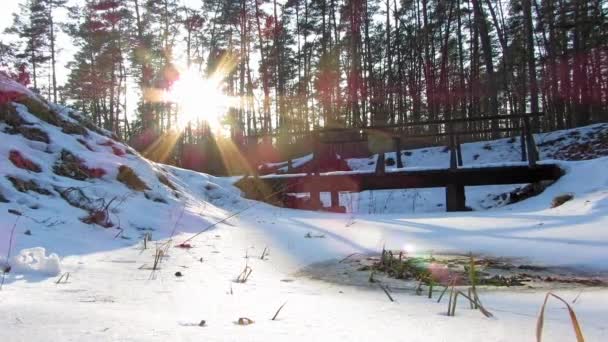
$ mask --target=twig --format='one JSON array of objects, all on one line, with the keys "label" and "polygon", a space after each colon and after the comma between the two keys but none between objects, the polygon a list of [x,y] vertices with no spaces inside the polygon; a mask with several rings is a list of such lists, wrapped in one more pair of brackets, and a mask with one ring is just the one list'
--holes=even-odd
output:
[{"label": "twig", "polygon": [[[64,280],[63,283],[67,283],[69,279],[71,273],[67,272],[63,274],[62,274],[58,280],[57,279],[56,284],[59,284]],[[65,277],[65,281],[64,278],[64,276]]]},{"label": "twig", "polygon": [[3,270],[2,277],[0,283],[0,289],[1,291],[5,281],[6,275],[10,271],[10,264],[8,264],[10,259],[12,248],[13,238],[16,227],[18,222],[21,217],[21,213],[15,210],[10,210],[9,208],[9,212],[15,215],[17,215],[17,218],[14,223],[12,227],[9,239],[9,243],[7,253],[6,260],[7,264],[7,268],[9,271],[5,270]]},{"label": "twig", "polygon": [[264,258],[266,255],[266,253],[268,249],[269,248],[265,247],[262,254],[260,258],[262,260],[264,260]]},{"label": "twig", "polygon": [[288,302],[284,302],[278,309],[275,314],[272,318],[271,320],[275,321],[278,315],[282,309],[287,303]]},{"label": "twig", "polygon": [[394,302],[394,300],[386,288],[386,287],[381,284],[379,284],[379,286],[384,292],[387,296],[391,302]]},{"label": "twig", "polygon": [[361,253],[354,253],[350,254],[344,258],[339,261],[339,263],[341,263],[345,261],[353,256],[360,254]]}]

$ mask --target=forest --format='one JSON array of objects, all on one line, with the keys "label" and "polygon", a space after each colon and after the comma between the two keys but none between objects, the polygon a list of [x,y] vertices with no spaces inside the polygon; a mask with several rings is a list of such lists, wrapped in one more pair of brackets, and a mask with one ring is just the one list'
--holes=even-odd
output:
[{"label": "forest", "polygon": [[[460,128],[478,139],[514,135],[518,120],[500,120],[495,117],[543,112],[532,119],[532,130],[538,132],[582,126],[608,120],[608,1],[599,0],[347,0],[88,0],[74,4],[65,0],[26,0],[5,33],[18,39],[0,42],[0,66],[8,73],[34,89],[50,101],[70,105],[83,112],[91,121],[127,141],[152,159],[200,170],[220,172],[220,166],[184,159],[195,151],[212,161],[222,140],[253,159],[281,160],[311,152],[309,132],[323,128],[358,128],[392,126],[407,138],[408,134],[439,134],[448,129],[447,125],[424,125],[430,121],[487,117],[493,120],[464,122]],[[214,80],[218,92],[231,99],[218,116],[219,125],[211,125],[205,114],[191,114],[184,120],[183,103],[167,96],[186,73],[194,73],[203,79]],[[58,65],[58,33],[69,35],[76,52],[66,66]],[[206,112],[204,88],[193,82],[187,91],[191,110]],[[59,67],[69,70],[66,84],[56,81]],[[171,141],[168,147],[158,148],[159,142]]]}]

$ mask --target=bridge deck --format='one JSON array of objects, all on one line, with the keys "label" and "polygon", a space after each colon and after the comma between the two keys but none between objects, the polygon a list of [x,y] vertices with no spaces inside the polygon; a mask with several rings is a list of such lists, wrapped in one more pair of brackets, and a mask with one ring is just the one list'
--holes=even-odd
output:
[{"label": "bridge deck", "polygon": [[[534,166],[522,165],[441,169],[388,172],[383,174],[354,172],[345,172],[314,175],[299,174],[291,175],[273,175],[261,177],[246,176],[234,184],[243,191],[248,198],[263,200],[276,203],[285,193],[310,193],[313,201],[318,202],[318,192],[332,192],[332,199],[338,198],[337,192],[357,192],[369,190],[446,187],[446,197],[448,204],[448,210],[458,210],[464,208],[464,186],[469,186],[534,183],[547,180],[556,180],[562,176],[562,170],[555,164],[539,164]],[[338,206],[338,202],[331,205]]]}]

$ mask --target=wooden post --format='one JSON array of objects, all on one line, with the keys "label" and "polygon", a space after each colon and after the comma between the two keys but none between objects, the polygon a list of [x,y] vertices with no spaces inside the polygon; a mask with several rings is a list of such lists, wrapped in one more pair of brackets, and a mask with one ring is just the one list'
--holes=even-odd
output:
[{"label": "wooden post", "polygon": [[385,152],[379,152],[376,164],[376,168],[375,171],[377,175],[384,175],[385,173]]},{"label": "wooden post", "polygon": [[462,152],[459,135],[456,135],[456,148],[457,152],[458,166],[463,166]]},{"label": "wooden post", "polygon": [[394,137],[393,139],[395,147],[396,160],[396,164],[397,168],[403,168],[404,166],[402,159],[401,151],[401,147],[400,143],[401,141],[400,137]]},{"label": "wooden post", "polygon": [[520,136],[521,154],[521,161],[523,162],[527,161],[526,144],[525,140],[525,136],[523,128],[522,128]]},{"label": "wooden post", "polygon": [[450,159],[450,169],[456,169],[458,164],[457,159],[457,155],[455,143],[455,139],[451,126],[450,129],[449,141]]},{"label": "wooden post", "polygon": [[291,158],[289,158],[287,162],[287,173],[291,173],[293,170],[293,163]]},{"label": "wooden post", "polygon": [[310,197],[310,201],[311,209],[313,210],[317,210],[321,208],[322,204],[320,199],[320,195],[319,186],[320,176],[317,174],[313,174],[310,178],[311,186]]},{"label": "wooden post", "polygon": [[316,210],[321,209],[321,204],[319,187],[320,175],[320,161],[319,140],[318,133],[314,131],[313,136],[313,153],[312,174],[310,179],[311,185],[310,197],[311,205],[311,209]]},{"label": "wooden post", "polygon": [[463,184],[450,184],[446,186],[446,208],[448,212],[461,211],[466,211],[466,201],[465,188]]},{"label": "wooden post", "polygon": [[339,198],[339,192],[337,191],[332,191],[330,192],[331,196],[331,207],[332,209],[336,209],[340,207]]},{"label": "wooden post", "polygon": [[530,167],[535,166],[538,159],[538,153],[532,132],[530,126],[530,121],[529,117],[524,117],[524,131],[527,149],[528,159],[528,163]]}]

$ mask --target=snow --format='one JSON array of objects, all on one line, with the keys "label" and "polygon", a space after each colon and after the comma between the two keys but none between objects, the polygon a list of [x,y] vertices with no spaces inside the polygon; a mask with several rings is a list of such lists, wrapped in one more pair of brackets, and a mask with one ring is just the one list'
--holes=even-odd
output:
[{"label": "snow", "polygon": [[[392,288],[395,302],[390,302],[376,283],[355,284],[337,279],[330,280],[311,276],[304,271],[320,263],[335,262],[353,253],[377,253],[384,248],[421,253],[468,252],[516,258],[537,264],[579,268],[595,272],[608,272],[608,156],[585,161],[557,161],[567,174],[538,196],[508,206],[493,199],[516,186],[467,187],[467,203],[478,211],[444,213],[442,188],[340,195],[343,204],[351,206],[347,215],[286,209],[243,199],[232,185],[236,178],[221,178],[150,162],[118,141],[110,144],[130,153],[116,156],[105,135],[90,131],[87,136],[69,135],[27,112],[27,108],[17,105],[21,117],[50,135],[49,145],[4,132],[7,124],[0,122],[0,193],[11,202],[0,204],[0,256],[8,254],[10,230],[17,221],[12,247],[16,253],[0,296],[0,341],[155,341],[178,340],[234,341],[385,340],[428,341],[517,341],[534,339],[536,320],[546,289],[481,289],[480,298],[495,317],[488,320],[461,300],[455,317],[445,316],[447,303],[415,295],[412,287]],[[556,288],[552,290],[572,303],[587,340],[608,341],[608,291],[604,288]],[[483,148],[486,143],[464,144],[465,166],[518,161],[517,145],[501,140],[490,143],[492,151]],[[95,203],[109,203],[111,229],[81,222],[87,211],[68,204],[57,189],[77,188]],[[63,148],[73,152],[90,167],[104,168],[105,176],[81,181],[53,174],[53,166]],[[564,305],[550,301],[544,335],[546,341],[575,340]],[[440,148],[414,150],[406,159],[406,167],[443,167],[449,159]],[[127,164],[151,190],[137,193],[116,180],[118,166]],[[6,175],[35,181],[52,195],[16,191]],[[40,174],[17,168],[7,158],[13,148],[43,168]],[[570,131],[549,134],[547,139],[566,138],[540,150],[544,160],[570,141]],[[349,160],[350,166],[362,172],[374,168],[367,159]],[[553,198],[567,192],[575,197],[558,208],[550,208]],[[156,252],[169,245],[158,271],[150,270]],[[246,284],[233,281],[247,264],[253,271]],[[246,327],[235,324],[239,317],[248,317],[256,322]],[[192,248],[174,247],[204,230],[190,241]],[[58,275],[70,273],[69,280],[57,284]],[[239,211],[243,213],[219,224],[213,224]],[[275,321],[271,320],[278,307],[287,302]],[[66,108],[60,111],[66,121],[73,112]],[[159,180],[159,173],[171,183],[173,189]],[[11,209],[24,213],[20,218],[7,212]],[[597,126],[579,129],[583,136]],[[144,250],[144,235],[152,237]],[[93,152],[76,140],[84,140]]]},{"label": "snow", "polygon": [[58,255],[54,253],[50,254],[47,257],[45,248],[41,247],[35,247],[33,248],[23,249],[16,255],[12,257],[9,263],[12,267],[11,272],[18,273],[23,273],[25,274],[30,273],[51,276],[58,276],[61,272],[60,261]]}]

